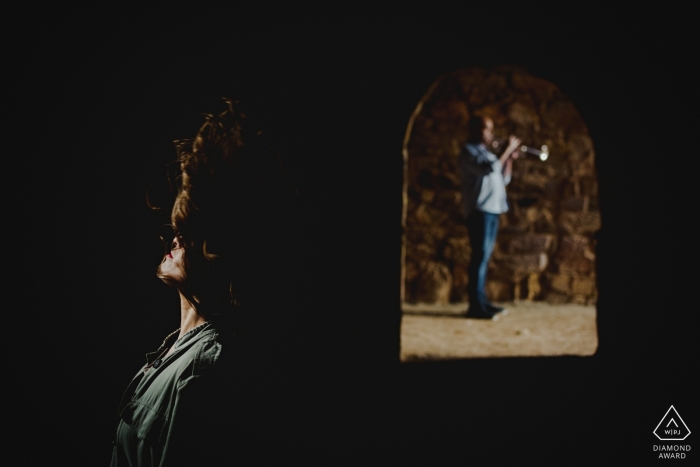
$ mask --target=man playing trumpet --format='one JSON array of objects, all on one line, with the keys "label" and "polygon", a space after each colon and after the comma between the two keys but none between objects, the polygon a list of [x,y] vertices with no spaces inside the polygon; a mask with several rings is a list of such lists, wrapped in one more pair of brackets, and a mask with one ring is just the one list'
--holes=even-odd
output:
[{"label": "man playing trumpet", "polygon": [[502,307],[494,306],[486,297],[485,288],[488,265],[494,247],[497,234],[500,214],[508,211],[506,187],[511,178],[513,161],[520,156],[519,148],[522,140],[511,135],[503,153],[498,157],[487,149],[493,140],[493,122],[489,117],[472,116],[468,123],[469,137],[459,156],[459,166],[462,178],[463,213],[466,218],[472,252],[468,272],[469,280],[468,285],[469,307],[467,316],[472,318],[496,320],[497,314],[505,311]]}]

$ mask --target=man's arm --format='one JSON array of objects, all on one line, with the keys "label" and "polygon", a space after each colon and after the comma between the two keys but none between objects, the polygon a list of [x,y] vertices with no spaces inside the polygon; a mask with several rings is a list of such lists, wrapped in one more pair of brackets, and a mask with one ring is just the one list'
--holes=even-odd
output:
[{"label": "man's arm", "polygon": [[[499,158],[501,165],[505,168],[507,162],[510,158],[517,150],[520,147],[521,141],[520,139],[516,137],[511,135],[509,138],[509,142],[506,148]],[[519,157],[516,154],[515,158]]]},{"label": "man's arm", "polygon": [[510,182],[512,174],[512,162],[520,156],[518,149],[522,141],[516,137],[511,135],[509,138],[509,143],[504,152],[499,158],[502,168],[502,173],[506,186]]},{"label": "man's arm", "polygon": [[519,153],[516,151],[507,159],[505,163],[502,167],[502,173],[506,186],[510,183],[512,175],[512,169],[513,161],[519,157]]}]

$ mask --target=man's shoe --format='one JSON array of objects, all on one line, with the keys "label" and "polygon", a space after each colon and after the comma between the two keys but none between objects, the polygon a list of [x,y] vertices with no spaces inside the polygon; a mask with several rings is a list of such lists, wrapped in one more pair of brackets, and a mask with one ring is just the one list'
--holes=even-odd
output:
[{"label": "man's shoe", "polygon": [[485,309],[487,312],[495,315],[501,313],[502,315],[506,315],[508,314],[508,310],[502,307],[497,306],[492,304],[485,304]]},{"label": "man's shoe", "polygon": [[467,313],[467,318],[478,319],[482,319],[496,321],[498,320],[498,317],[482,309],[474,308],[470,308]]}]

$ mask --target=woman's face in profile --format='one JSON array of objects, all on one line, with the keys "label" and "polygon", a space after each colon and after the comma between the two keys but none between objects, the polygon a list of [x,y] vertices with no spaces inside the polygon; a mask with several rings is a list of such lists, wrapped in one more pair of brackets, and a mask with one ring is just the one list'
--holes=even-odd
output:
[{"label": "woman's face in profile", "polygon": [[184,281],[185,277],[184,268],[184,250],[181,241],[178,237],[175,237],[172,242],[170,250],[165,256],[159,268],[159,271],[162,279],[167,279],[171,281],[179,283]]},{"label": "woman's face in profile", "polygon": [[484,118],[484,125],[482,129],[482,143],[486,144],[486,145],[490,144],[493,140],[493,132],[494,126],[493,121],[489,118]]}]

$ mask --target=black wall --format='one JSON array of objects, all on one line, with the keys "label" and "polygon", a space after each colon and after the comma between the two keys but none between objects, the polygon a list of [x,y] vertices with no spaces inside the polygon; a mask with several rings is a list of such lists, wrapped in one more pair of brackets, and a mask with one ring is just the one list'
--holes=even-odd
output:
[{"label": "black wall", "polygon": [[[145,189],[158,183],[164,165],[175,157],[172,140],[194,135],[203,113],[219,111],[221,96],[245,98],[267,120],[299,189],[309,231],[309,261],[298,268],[316,294],[275,314],[297,338],[282,338],[299,357],[269,407],[261,417],[272,426],[257,428],[272,438],[258,441],[261,459],[271,462],[302,458],[323,463],[442,465],[453,462],[552,461],[653,459],[654,427],[672,403],[690,426],[700,420],[692,394],[699,388],[691,375],[696,356],[692,272],[681,265],[694,265],[698,254],[687,228],[692,217],[693,99],[683,72],[691,39],[678,24],[654,12],[582,11],[554,13],[480,6],[451,11],[334,9],[254,11],[247,7],[184,9],[45,11],[21,29],[29,51],[18,51],[16,68],[25,72],[17,92],[23,112],[15,123],[23,130],[15,179],[22,187],[11,214],[27,227],[25,251],[38,252],[38,259],[24,260],[19,276],[26,278],[19,324],[36,339],[28,352],[38,365],[22,378],[38,408],[21,412],[26,457],[56,452],[77,459],[75,465],[108,463],[120,394],[147,352],[178,325],[177,300],[153,274],[162,252],[155,232],[163,219],[145,208]],[[590,130],[596,149],[603,226],[597,239],[599,352],[592,358],[497,359],[402,365],[398,364],[402,138],[413,107],[438,75],[466,66],[492,66],[515,64],[557,85],[574,102]]]}]

